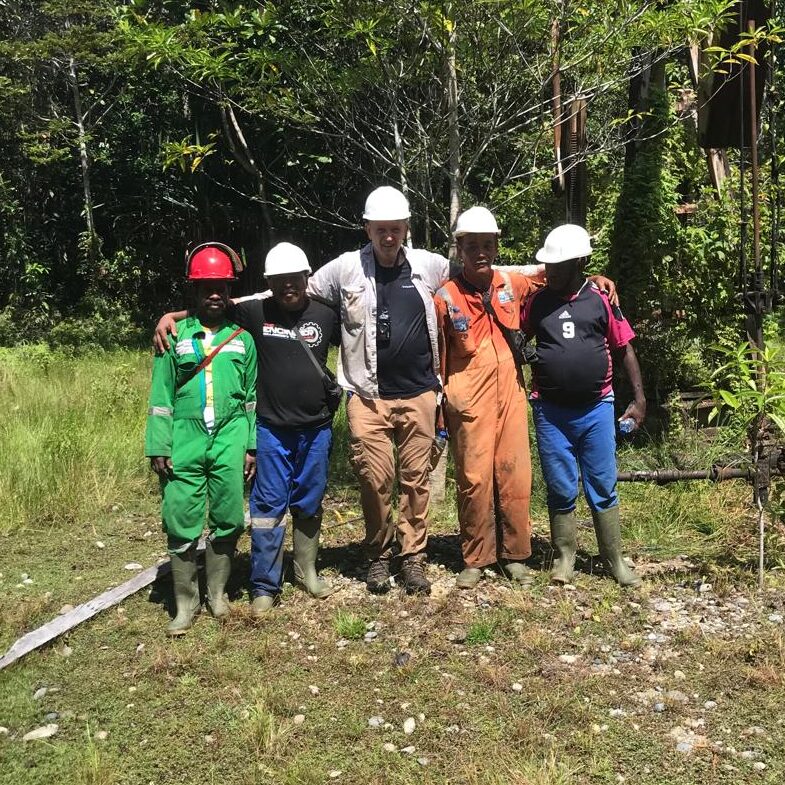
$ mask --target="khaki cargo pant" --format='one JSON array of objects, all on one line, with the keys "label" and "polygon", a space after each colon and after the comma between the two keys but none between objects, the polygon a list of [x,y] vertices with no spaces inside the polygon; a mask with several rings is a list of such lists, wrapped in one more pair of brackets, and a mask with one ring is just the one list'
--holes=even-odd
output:
[{"label": "khaki cargo pant", "polygon": [[[427,518],[429,503],[429,479],[432,449],[435,432],[436,393],[428,391],[412,398],[384,400],[364,398],[357,394],[352,395],[347,404],[352,463],[359,482],[366,533],[364,544],[367,555],[371,560],[390,557],[396,538],[401,548],[401,555],[412,555],[424,551],[427,541]],[[392,493],[396,475],[394,445],[398,454],[398,483],[400,495],[400,508],[396,527],[393,515]]]}]

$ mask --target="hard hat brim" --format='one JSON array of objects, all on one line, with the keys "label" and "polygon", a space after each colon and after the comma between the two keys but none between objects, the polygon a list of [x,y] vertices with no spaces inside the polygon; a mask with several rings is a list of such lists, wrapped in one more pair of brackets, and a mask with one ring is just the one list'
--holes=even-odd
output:
[{"label": "hard hat brim", "polygon": [[207,248],[215,248],[227,254],[232,264],[234,275],[230,278],[209,277],[214,280],[237,280],[239,274],[246,268],[243,259],[229,246],[223,243],[215,241],[211,241],[198,244],[191,248],[186,249],[186,280],[204,280],[204,277],[197,279],[190,277],[190,266],[192,258],[200,251]]},{"label": "hard hat brim", "polygon": [[502,236],[501,235],[501,231],[502,230],[498,229],[494,231],[485,231],[463,230],[457,230],[452,234],[455,239],[465,236],[469,234],[494,234],[498,237]]},{"label": "hard hat brim", "polygon": [[307,276],[313,274],[310,268],[307,269],[289,270],[288,271],[268,273],[266,271],[264,274],[265,278],[269,279],[270,278],[282,277],[286,276],[293,275],[303,274]]},{"label": "hard hat brim", "polygon": [[404,216],[404,214],[394,216],[388,215],[381,217],[366,213],[363,214],[362,218],[364,222],[373,221],[399,221],[397,220],[409,221],[412,213],[408,212]]},{"label": "hard hat brim", "polygon": [[535,258],[538,262],[546,264],[557,264],[575,259],[580,259],[585,258],[591,255],[592,249],[582,253],[576,254],[572,254],[567,256],[563,255],[551,256],[544,247],[537,251]]}]

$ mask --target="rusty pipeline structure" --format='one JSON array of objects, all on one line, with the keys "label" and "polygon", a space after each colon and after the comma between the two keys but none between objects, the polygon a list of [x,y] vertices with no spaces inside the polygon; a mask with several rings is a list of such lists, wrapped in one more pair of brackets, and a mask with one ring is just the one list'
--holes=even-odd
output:
[{"label": "rusty pipeline structure", "polygon": [[[772,109],[778,99],[777,66],[781,66],[779,44],[769,44],[768,37],[755,35],[772,19],[772,5],[777,5],[776,19],[785,16],[784,0],[740,0],[735,10],[735,19],[713,43],[734,54],[722,68],[703,76],[699,86],[698,130],[700,146],[706,150],[715,185],[720,188],[717,167],[727,169],[726,149],[739,149],[739,249],[738,298],[745,317],[744,336],[758,359],[764,350],[764,317],[774,311],[780,303],[778,253],[780,242],[781,204],[777,155],[777,112],[770,112],[771,176],[772,186],[770,256],[765,270],[761,251],[760,180],[758,143],[761,131],[760,112],[767,92]],[[586,222],[586,132],[587,102],[580,95],[565,100],[559,70],[561,29],[555,21],[552,28],[553,65],[551,79],[556,169],[553,180],[554,191],[565,196],[565,215],[567,222]],[[663,469],[619,473],[620,482],[650,482],[662,485],[677,482],[743,480],[752,484],[754,504],[758,508],[760,581],[763,573],[763,505],[767,504],[772,476],[785,476],[785,447],[773,444],[766,419],[760,415],[749,430],[750,453],[743,465],[717,466],[701,470]],[[645,81],[645,73],[631,79],[631,94]],[[691,53],[694,76],[698,79],[698,52],[694,46]],[[765,381],[765,365],[760,361],[755,375],[758,381]],[[635,147],[633,133],[627,151]],[[749,240],[750,212],[752,236]],[[750,206],[745,195],[748,188]]]},{"label": "rusty pipeline structure", "polygon": [[715,483],[730,480],[743,480],[752,483],[761,494],[769,488],[771,476],[785,476],[785,448],[779,448],[779,452],[768,452],[765,459],[753,464],[748,463],[740,466],[715,465],[709,468],[697,470],[661,469],[620,472],[617,478],[619,482],[647,482],[662,485],[687,481],[706,481]]}]

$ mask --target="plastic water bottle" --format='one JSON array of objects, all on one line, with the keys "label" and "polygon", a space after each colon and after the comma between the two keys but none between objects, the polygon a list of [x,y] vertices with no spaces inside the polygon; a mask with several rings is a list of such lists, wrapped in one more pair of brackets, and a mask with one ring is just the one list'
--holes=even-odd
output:
[{"label": "plastic water bottle", "polygon": [[619,429],[620,433],[627,435],[633,432],[637,427],[637,422],[632,418],[628,417],[619,421]]},{"label": "plastic water bottle", "polygon": [[448,437],[447,429],[441,428],[436,431],[431,448],[430,465],[432,476],[431,481],[433,487],[434,481],[434,477],[433,473],[438,471],[442,481],[436,483],[436,487],[441,486],[443,489],[443,481],[445,469],[445,462],[441,461],[442,456],[446,448]]},{"label": "plastic water bottle", "polygon": [[448,434],[447,429],[441,428],[437,430],[435,437],[435,446],[437,450],[441,453],[446,446],[448,438]]}]

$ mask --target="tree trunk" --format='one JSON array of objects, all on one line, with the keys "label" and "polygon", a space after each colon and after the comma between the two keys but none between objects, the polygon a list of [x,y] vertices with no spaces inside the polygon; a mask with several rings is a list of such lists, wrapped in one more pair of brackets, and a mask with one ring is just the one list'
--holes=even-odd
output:
[{"label": "tree trunk", "polygon": [[676,221],[675,210],[676,195],[663,188],[663,172],[667,162],[667,136],[670,107],[666,84],[664,59],[656,53],[641,57],[637,53],[633,56],[629,106],[634,115],[644,118],[639,125],[629,127],[623,180],[617,204],[609,254],[608,275],[624,285],[626,315],[633,321],[641,316],[649,317],[655,308],[668,311],[657,285],[657,271],[662,269],[665,257],[672,257],[677,250],[673,247]]},{"label": "tree trunk", "polygon": [[88,240],[87,246],[88,256],[92,262],[97,257],[99,249],[99,239],[95,227],[93,201],[90,174],[90,163],[78,79],[77,70],[75,61],[73,57],[69,59],[68,80],[74,103],[75,120],[77,128],[83,189],[84,206]]},{"label": "tree trunk", "polygon": [[272,245],[275,237],[275,230],[270,210],[264,174],[258,166],[246,141],[244,134],[231,105],[227,104],[222,108],[221,115],[225,131],[231,152],[238,162],[248,174],[252,176],[256,184],[257,200],[260,205],[261,214],[267,237],[268,245]]},{"label": "tree trunk", "polygon": [[[461,207],[461,198],[462,182],[460,152],[460,134],[458,108],[458,87],[455,44],[456,40],[456,29],[454,22],[449,31],[446,54],[447,101],[449,137],[449,156],[450,206],[449,217],[450,233],[454,230]],[[454,259],[456,255],[456,246],[451,233],[450,244],[450,258]]]},{"label": "tree trunk", "polygon": [[[393,91],[392,106],[392,117],[394,141],[396,156],[399,172],[399,180],[402,192],[409,200],[409,192],[404,149],[402,138],[400,133],[399,118],[397,95]],[[407,230],[406,244],[410,249],[412,246],[412,242],[411,221]]]}]

